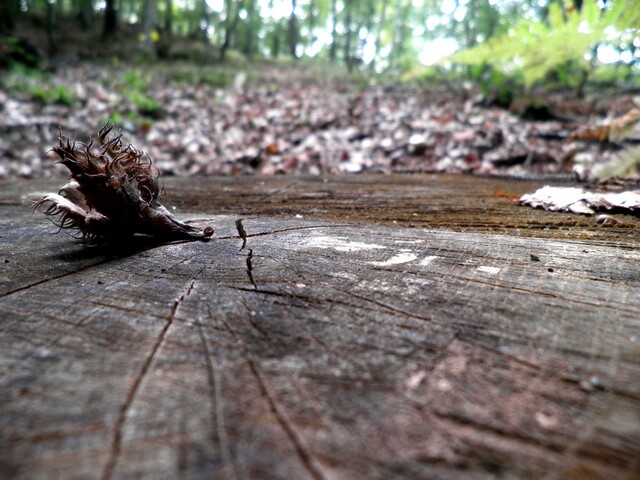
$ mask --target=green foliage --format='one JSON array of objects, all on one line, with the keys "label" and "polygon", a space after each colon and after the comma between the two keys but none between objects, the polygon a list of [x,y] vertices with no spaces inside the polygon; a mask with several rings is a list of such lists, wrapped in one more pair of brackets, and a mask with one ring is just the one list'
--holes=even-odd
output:
[{"label": "green foliage", "polygon": [[37,86],[42,85],[48,82],[50,78],[49,74],[33,68],[28,67],[22,64],[14,64],[8,71],[3,73],[0,77],[0,85],[9,91],[16,93],[29,93],[30,89]]},{"label": "green foliage", "polygon": [[224,66],[214,66],[200,67],[186,64],[179,66],[173,66],[168,73],[169,78],[174,82],[181,84],[197,84],[208,85],[217,88],[223,88],[232,83],[235,74],[232,70]]},{"label": "green foliage", "polygon": [[143,79],[141,75],[138,71],[134,70],[127,70],[123,75],[123,84],[129,87],[139,91],[146,91],[149,85]]},{"label": "green foliage", "polygon": [[[154,99],[147,95],[147,92],[152,75],[153,70],[145,70],[144,73],[136,69],[130,69],[123,72],[118,89],[126,99],[128,104],[126,110],[130,110],[129,119],[139,124],[141,120],[146,118],[148,120],[160,118],[162,114],[162,108]],[[123,124],[116,118],[112,118],[114,124]]]},{"label": "green foliage", "polygon": [[125,97],[129,100],[140,114],[153,118],[158,118],[161,114],[161,107],[156,101],[139,91],[135,90],[124,92]]},{"label": "green foliage", "polygon": [[60,104],[69,107],[73,106],[74,100],[73,96],[64,86],[52,87],[32,86],[30,89],[31,96],[38,101],[44,104]]},{"label": "green foliage", "polygon": [[9,71],[4,73],[0,78],[0,86],[15,95],[24,95],[29,96],[41,103],[45,105],[57,104],[71,107],[74,103],[75,99],[72,93],[66,87],[52,85],[48,74],[21,64],[14,64]]},{"label": "green foliage", "polygon": [[0,36],[0,68],[5,68],[10,69],[15,66],[23,66],[29,68],[37,68],[40,62],[38,55],[32,46],[24,40],[14,36]]},{"label": "green foliage", "polygon": [[609,36],[638,24],[640,20],[640,7],[630,5],[638,2],[623,0],[611,1],[608,9],[601,11],[596,0],[585,0],[580,11],[572,11],[563,15],[562,7],[556,3],[550,4],[547,22],[525,19],[520,20],[505,34],[493,37],[486,42],[475,47],[456,53],[447,60],[457,63],[475,66],[487,64],[509,75],[520,73],[525,86],[530,86],[543,79],[551,72],[557,72],[559,81],[572,82],[576,72],[589,71],[592,66],[594,49],[600,43],[609,41]]}]

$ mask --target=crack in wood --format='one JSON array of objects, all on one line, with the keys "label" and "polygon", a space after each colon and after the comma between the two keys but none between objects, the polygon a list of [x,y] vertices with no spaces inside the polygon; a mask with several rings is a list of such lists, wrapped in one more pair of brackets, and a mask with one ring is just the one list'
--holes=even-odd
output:
[{"label": "crack in wood", "polygon": [[248,306],[249,305],[240,297],[239,301],[247,311],[248,315],[248,323],[258,332],[265,338],[270,340],[274,339],[283,346],[287,346],[280,338],[270,336],[267,331],[266,331],[257,324],[254,318],[255,312],[253,309]]},{"label": "crack in wood", "polygon": [[509,290],[515,292],[539,296],[543,297],[593,308],[606,308],[615,309],[616,312],[623,312],[631,314],[635,316],[638,311],[631,309],[625,309],[618,305],[604,305],[601,303],[591,302],[563,296],[556,293],[546,292],[520,287],[513,285],[507,285],[499,283],[495,283],[476,278],[460,275],[456,275],[448,273],[429,272],[430,275],[460,280],[464,283],[475,283],[491,287]]},{"label": "crack in wood", "polygon": [[[282,229],[256,233],[247,235],[247,238],[270,235],[280,233],[291,231],[303,230],[316,229],[327,229],[343,227],[349,227],[357,225],[355,224],[329,224],[325,225],[315,225],[295,227],[291,227]],[[217,240],[230,240],[239,238],[239,235],[230,235],[228,236],[222,236],[214,238]]]},{"label": "crack in wood", "polygon": [[242,218],[235,220],[235,225],[238,232],[238,236],[242,239],[242,245],[240,249],[241,252],[246,246],[247,244],[247,234],[243,224],[243,220]]},{"label": "crack in wood", "polygon": [[224,285],[229,289],[247,292],[260,293],[260,294],[269,295],[286,298],[290,298],[300,300],[309,303],[320,304],[321,302],[316,298],[304,295],[300,295],[285,291],[283,292],[261,288],[255,288],[239,287],[231,285]]},{"label": "crack in wood", "polygon": [[249,248],[248,253],[248,254],[246,258],[247,273],[250,283],[254,286],[254,290],[258,290],[258,288],[254,279],[253,274],[253,267],[252,263],[253,255],[253,250]]},{"label": "crack in wood", "polygon": [[[115,424],[114,429],[109,456],[102,475],[102,480],[111,480],[122,448],[122,432],[126,419],[128,413],[134,401],[142,383],[155,357],[166,337],[167,333],[173,322],[176,313],[180,305],[183,301],[191,292],[196,281],[197,275],[190,282],[186,288],[174,302],[169,315],[161,331],[153,345],[142,366],[140,371],[134,380],[130,388],[124,403],[121,407]],[[206,267],[203,267],[198,274],[199,275]]]},{"label": "crack in wood", "polygon": [[[433,415],[439,419],[460,427],[468,427],[482,434],[492,434],[502,438],[508,441],[519,442],[526,444],[535,448],[539,448],[555,454],[560,454],[564,451],[561,444],[544,440],[513,431],[508,431],[507,429],[483,423],[472,418],[463,416],[455,412],[447,413],[432,410]],[[448,428],[455,431],[455,427],[451,428]]]},{"label": "crack in wood", "polygon": [[0,299],[40,285],[53,281],[85,271],[91,269],[91,268],[100,266],[113,260],[112,258],[108,258],[72,271],[67,272],[42,279],[32,283],[18,287],[8,291],[0,293]]},{"label": "crack in wood", "polygon": [[425,321],[430,323],[444,326],[448,328],[456,328],[455,326],[444,322],[440,322],[428,317],[411,312],[379,301],[347,290],[340,290],[332,285],[326,283],[326,285],[335,290],[337,290],[352,297],[375,305],[386,310],[409,317]]},{"label": "crack in wood", "polygon": [[[475,446],[474,439],[465,439],[464,429],[469,429],[485,438],[493,436],[500,441],[506,441],[518,445],[524,444],[531,448],[541,451],[543,455],[549,455],[553,456],[558,465],[568,465],[570,460],[581,459],[587,461],[595,460],[591,451],[579,449],[599,432],[593,425],[589,425],[581,434],[574,438],[574,442],[567,447],[561,442],[531,436],[518,432],[476,421],[472,418],[464,417],[456,413],[445,413],[433,411],[434,418],[448,424],[440,427],[452,432],[456,432],[456,438],[463,443],[471,443],[471,447]],[[601,460],[620,473],[633,473],[633,464],[625,463],[621,460],[603,453]],[[564,475],[551,477],[554,478],[565,478]]]},{"label": "crack in wood", "polygon": [[298,431],[282,406],[255,362],[246,345],[239,337],[226,320],[221,317],[222,322],[241,348],[246,361],[252,374],[255,378],[262,393],[267,400],[271,411],[285,433],[291,442],[302,463],[315,480],[323,480],[326,478],[322,471],[318,461],[314,456],[304,440],[304,438]]},{"label": "crack in wood", "polygon": [[[225,426],[222,392],[220,385],[220,374],[219,370],[213,363],[209,346],[205,336],[203,326],[201,322],[197,322],[199,334],[201,341],[206,365],[209,389],[210,407],[210,415],[215,427],[215,436],[217,436],[220,446],[221,454],[223,462],[222,476],[225,478],[238,479],[239,477],[236,465],[233,461],[229,440]],[[213,321],[213,316],[210,307],[208,307],[208,315],[210,320]],[[212,431],[211,438],[212,442],[216,442]]]}]

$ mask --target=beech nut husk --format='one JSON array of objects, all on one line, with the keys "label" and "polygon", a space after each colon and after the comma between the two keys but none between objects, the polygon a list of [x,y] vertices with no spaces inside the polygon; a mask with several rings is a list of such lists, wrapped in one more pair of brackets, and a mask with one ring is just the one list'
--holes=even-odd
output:
[{"label": "beech nut husk", "polygon": [[169,240],[180,239],[207,240],[213,235],[213,228],[209,227],[201,230],[177,220],[159,201],[161,190],[158,183],[158,174],[150,159],[145,153],[131,145],[123,146],[120,134],[109,138],[113,126],[106,124],[88,144],[71,140],[67,137],[60,136],[58,145],[51,149],[60,157],[59,161],[71,171],[71,181],[62,187],[57,194],[49,193],[35,204],[34,208],[53,218],[54,223],[61,229],[74,229],[79,237],[90,239],[101,237],[118,237],[142,234]]}]

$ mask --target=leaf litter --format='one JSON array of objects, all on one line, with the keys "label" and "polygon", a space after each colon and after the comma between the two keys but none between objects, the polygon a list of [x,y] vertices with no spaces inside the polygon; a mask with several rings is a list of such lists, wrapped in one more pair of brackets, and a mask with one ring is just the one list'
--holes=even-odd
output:
[{"label": "leaf litter", "polygon": [[[245,72],[237,75],[243,79],[222,88],[202,82],[175,82],[165,71],[148,74],[144,96],[159,108],[151,114],[135,102],[129,87],[113,80],[113,69],[106,65],[86,63],[52,73],[53,83],[65,87],[74,97],[74,105],[43,105],[26,95],[14,95],[0,87],[0,179],[62,177],[66,172],[54,163],[55,151],[48,150],[60,128],[76,140],[88,142],[92,133],[111,118],[131,142],[146,152],[157,169],[163,175],[222,175],[327,174],[421,172],[471,173],[535,178],[551,174],[570,180],[572,175],[583,178],[620,155],[624,145],[639,143],[637,99],[622,94],[607,102],[569,100],[550,94],[546,99],[552,113],[539,121],[522,114],[527,108],[514,104],[510,110],[491,106],[471,88],[456,91],[445,85],[409,86],[357,85],[349,80],[328,77],[302,69],[261,68],[258,81],[247,81]],[[635,196],[601,198],[587,191],[572,190],[563,192],[549,188],[520,200],[522,204],[553,210],[587,213],[605,210],[636,211]]]}]

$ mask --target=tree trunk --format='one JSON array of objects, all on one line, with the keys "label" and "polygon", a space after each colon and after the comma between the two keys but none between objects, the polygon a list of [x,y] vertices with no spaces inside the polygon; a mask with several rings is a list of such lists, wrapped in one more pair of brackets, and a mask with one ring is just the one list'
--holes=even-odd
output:
[{"label": "tree trunk", "polygon": [[15,26],[15,21],[19,11],[20,11],[20,7],[19,0],[0,0],[0,35],[9,35],[13,33]]},{"label": "tree trunk", "polygon": [[375,55],[371,63],[371,69],[375,71],[376,63],[380,48],[381,37],[386,21],[387,8],[389,3],[388,0],[382,0],[382,10],[380,16],[379,23],[376,30],[375,43]]},{"label": "tree trunk", "polygon": [[117,17],[116,0],[105,0],[105,14],[104,21],[103,38],[107,39],[113,37],[117,32]]},{"label": "tree trunk", "polygon": [[85,31],[89,29],[93,25],[94,11],[93,0],[77,0],[74,4],[78,21],[82,30]]},{"label": "tree trunk", "polygon": [[351,72],[353,67],[353,61],[351,49],[352,49],[352,8],[353,0],[345,0],[345,42],[343,55],[344,59],[344,62],[347,67],[349,72]]},{"label": "tree trunk", "polygon": [[200,21],[198,27],[200,30],[201,38],[204,43],[208,44],[209,42],[208,29],[209,31],[210,21],[209,8],[206,0],[201,0],[201,23]]},{"label": "tree trunk", "polygon": [[141,48],[144,53],[148,55],[152,54],[154,49],[154,44],[152,36],[157,17],[156,0],[144,0],[142,15],[142,33],[144,38],[142,42]]},{"label": "tree trunk", "polygon": [[275,30],[272,35],[270,45],[271,57],[275,59],[279,57],[281,45],[282,27],[281,22],[278,22],[275,27]]},{"label": "tree trunk", "polygon": [[390,67],[395,67],[398,59],[401,57],[404,51],[404,46],[406,34],[405,30],[406,28],[406,21],[409,10],[411,6],[411,0],[404,0],[399,6],[399,11],[396,16],[394,26],[392,38],[392,46],[390,56]]},{"label": "tree trunk", "polygon": [[230,47],[240,19],[239,13],[244,7],[244,0],[239,1],[237,8],[233,9],[233,0],[227,0],[227,17],[225,23],[225,30],[224,41],[220,49],[219,60],[224,61],[226,57],[226,53]]},{"label": "tree trunk", "polygon": [[46,1],[46,31],[48,43],[48,53],[53,56],[57,53],[57,46],[53,34],[54,26],[56,18],[54,7],[53,3]]},{"label": "tree trunk", "polygon": [[297,0],[291,0],[291,14],[289,20],[288,36],[289,42],[289,50],[291,55],[294,59],[298,58],[297,50],[298,40],[298,32],[296,12]]},{"label": "tree trunk", "polygon": [[173,0],[165,0],[165,7],[164,28],[165,35],[168,37],[171,37],[173,32]]},{"label": "tree trunk", "polygon": [[254,53],[256,36],[257,35],[255,26],[256,22],[256,0],[247,0],[247,4],[246,8],[247,14],[246,21],[247,27],[246,31],[247,33],[244,37],[244,41],[242,51],[243,54],[248,58],[252,57]]},{"label": "tree trunk", "polygon": [[337,16],[337,0],[332,0],[331,6],[332,18],[331,42],[330,51],[330,61],[335,63],[337,56],[337,25],[338,21]]}]

